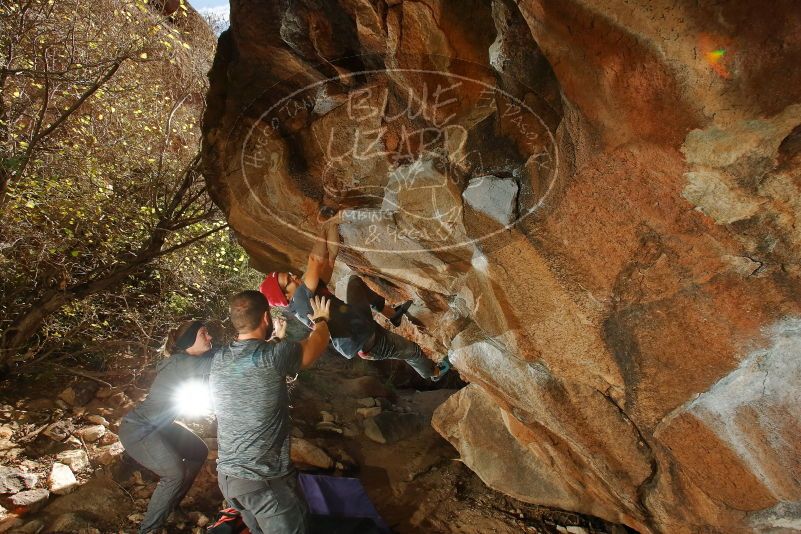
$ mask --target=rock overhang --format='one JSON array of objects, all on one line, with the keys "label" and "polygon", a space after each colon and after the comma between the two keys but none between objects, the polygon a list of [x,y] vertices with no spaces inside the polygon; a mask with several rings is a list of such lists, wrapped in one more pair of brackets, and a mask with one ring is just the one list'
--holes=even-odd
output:
[{"label": "rock overhang", "polygon": [[[209,186],[259,269],[301,268],[316,231],[321,204],[344,209],[342,273],[359,272],[386,295],[415,298],[418,323],[403,330],[433,354],[451,353],[459,371],[497,417],[523,456],[497,460],[534,465],[541,480],[564,476],[583,481],[562,488],[557,506],[586,511],[644,530],[691,533],[699,524],[730,531],[749,531],[794,511],[772,503],[801,498],[793,486],[771,484],[765,477],[791,460],[788,452],[769,440],[753,440],[735,431],[720,433],[711,418],[688,412],[667,425],[687,402],[714,390],[759,348],[769,346],[774,327],[801,316],[798,151],[800,84],[785,83],[775,73],[792,67],[801,47],[789,28],[798,27],[799,15],[784,1],[763,12],[756,1],[714,8],[657,2],[647,9],[611,1],[591,6],[581,1],[403,2],[371,3],[352,0],[336,3],[297,2],[289,6],[232,3],[232,31],[221,39],[204,127]],[[489,481],[493,462],[476,456],[483,448],[455,430],[476,424],[465,408],[463,420],[443,415],[440,429]],[[726,503],[726,486],[713,481],[732,467],[767,493]],[[677,447],[716,447],[722,460],[704,477]],[[798,429],[799,419],[771,400],[756,412],[764,423]],[[781,36],[785,45],[770,56],[769,35]],[[517,496],[521,493],[496,476],[492,484]],[[534,370],[550,378],[544,383],[528,378]],[[548,410],[527,404],[539,397]],[[750,521],[733,508],[753,511]]]}]

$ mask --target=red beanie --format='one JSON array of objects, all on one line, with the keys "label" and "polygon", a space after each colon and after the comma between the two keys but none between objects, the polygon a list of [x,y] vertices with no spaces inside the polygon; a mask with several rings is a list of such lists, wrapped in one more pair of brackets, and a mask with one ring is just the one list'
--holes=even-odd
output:
[{"label": "red beanie", "polygon": [[273,272],[267,275],[259,287],[259,291],[266,297],[270,305],[273,306],[285,307],[289,305],[289,303],[279,285],[277,275],[279,273]]}]

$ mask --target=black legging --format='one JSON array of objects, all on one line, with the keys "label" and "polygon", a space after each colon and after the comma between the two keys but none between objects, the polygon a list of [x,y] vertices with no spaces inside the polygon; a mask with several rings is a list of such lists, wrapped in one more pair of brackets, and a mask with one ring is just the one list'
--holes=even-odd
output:
[{"label": "black legging", "polygon": [[348,281],[346,292],[346,301],[349,306],[368,317],[372,318],[371,308],[379,312],[383,311],[385,304],[385,299],[368,287],[366,283],[358,276],[352,275]]},{"label": "black legging", "polygon": [[143,534],[162,527],[172,510],[179,504],[190,488],[208,455],[208,449],[203,440],[185,427],[175,422],[159,430],[151,432],[141,439],[131,438],[137,435],[138,425],[124,421],[119,433],[120,439],[127,453],[141,465],[161,477],[151,497],[145,517],[138,531]]}]

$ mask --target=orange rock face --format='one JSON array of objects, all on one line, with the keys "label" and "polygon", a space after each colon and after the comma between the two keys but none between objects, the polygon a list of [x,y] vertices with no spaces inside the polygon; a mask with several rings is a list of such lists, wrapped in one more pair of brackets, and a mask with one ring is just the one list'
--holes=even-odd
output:
[{"label": "orange rock face", "polygon": [[266,271],[301,267],[319,229],[317,213],[322,204],[343,210],[341,275],[357,271],[392,301],[414,297],[415,324],[404,323],[400,332],[417,340],[434,360],[447,354],[468,385],[438,409],[434,424],[486,483],[517,498],[623,522],[644,533],[789,532],[801,530],[801,110],[801,12],[794,1],[701,3],[547,0],[298,1],[286,4],[232,0],[232,29],[220,38],[204,122],[206,167],[210,189],[257,267]]}]

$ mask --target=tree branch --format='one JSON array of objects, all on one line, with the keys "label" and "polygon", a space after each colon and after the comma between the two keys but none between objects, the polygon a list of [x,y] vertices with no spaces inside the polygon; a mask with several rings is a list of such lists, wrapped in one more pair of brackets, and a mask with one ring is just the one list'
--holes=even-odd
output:
[{"label": "tree branch", "polygon": [[71,115],[89,98],[109,80],[118,70],[126,58],[123,58],[114,62],[110,68],[86,91],[46,129],[35,138],[31,140],[31,146],[39,142],[50,134],[63,122]]},{"label": "tree branch", "polygon": [[164,156],[167,149],[170,136],[170,131],[173,118],[178,109],[179,109],[190,95],[186,94],[175,104],[170,112],[165,126],[164,141],[162,149],[160,153],[158,166],[157,169],[157,177],[161,178],[163,170]]},{"label": "tree branch", "polygon": [[229,224],[226,223],[222,225],[197,236],[181,243],[173,246],[158,253],[155,257],[161,257],[186,247],[224,229],[228,228]]}]

